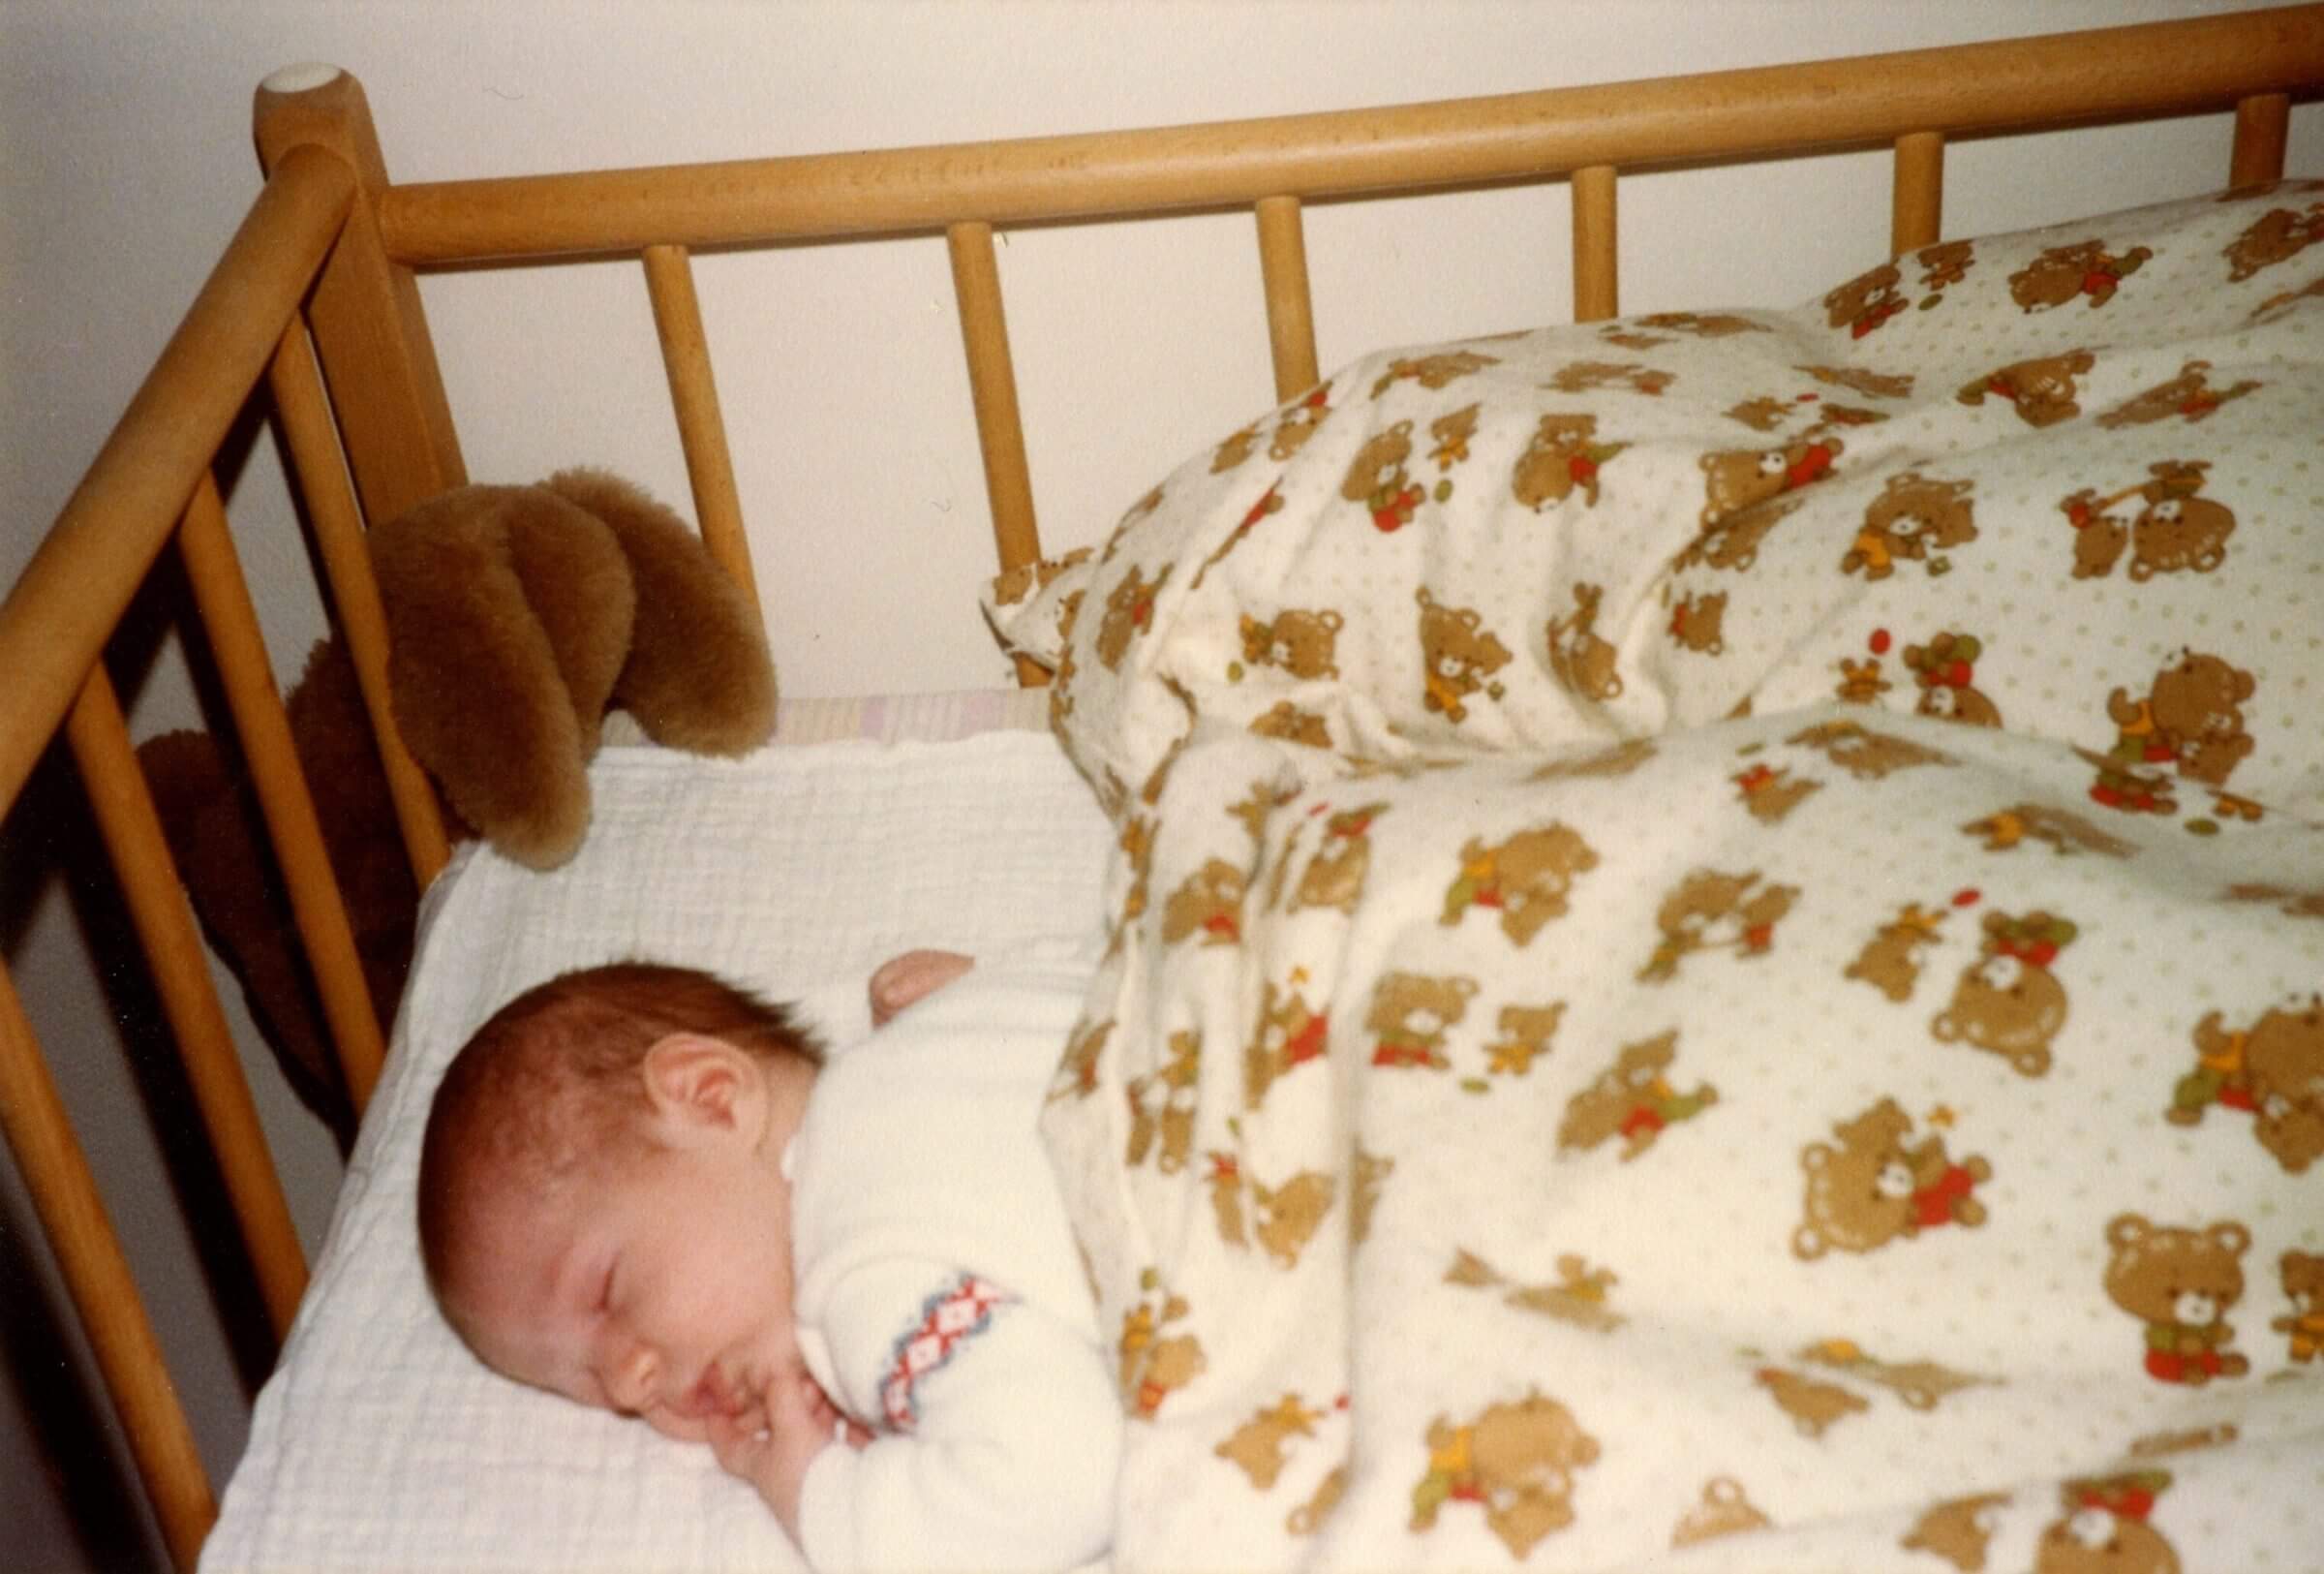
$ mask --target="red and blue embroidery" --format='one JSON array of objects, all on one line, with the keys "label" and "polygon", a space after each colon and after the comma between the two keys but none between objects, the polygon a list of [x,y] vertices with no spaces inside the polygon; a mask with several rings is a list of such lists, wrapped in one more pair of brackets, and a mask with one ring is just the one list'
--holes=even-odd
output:
[{"label": "red and blue embroidery", "polygon": [[958,1348],[988,1326],[994,1309],[1015,1299],[997,1286],[974,1275],[963,1274],[953,1284],[927,1298],[919,1321],[895,1343],[888,1372],[880,1385],[883,1413],[890,1428],[908,1431],[917,1425],[918,1409],[915,1388],[921,1378],[946,1365]]}]

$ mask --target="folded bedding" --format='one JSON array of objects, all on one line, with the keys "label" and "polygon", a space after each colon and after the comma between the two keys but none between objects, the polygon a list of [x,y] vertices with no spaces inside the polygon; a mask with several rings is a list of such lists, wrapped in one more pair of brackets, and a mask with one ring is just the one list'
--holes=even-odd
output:
[{"label": "folded bedding", "polygon": [[1660,315],[1370,355],[1184,462],[1090,551],[998,583],[988,607],[1003,636],[1055,667],[1050,719],[1116,822],[1108,954],[1060,1065],[1046,1122],[1132,1415],[1115,1559],[1120,1568],[2028,1569],[2313,1566],[2324,1517],[2324,182],[2295,182],[1911,253],[1791,311]]}]

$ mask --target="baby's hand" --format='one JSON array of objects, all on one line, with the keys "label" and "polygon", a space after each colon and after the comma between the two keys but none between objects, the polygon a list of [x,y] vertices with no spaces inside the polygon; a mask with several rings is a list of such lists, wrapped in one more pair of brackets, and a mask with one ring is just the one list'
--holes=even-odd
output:
[{"label": "baby's hand", "polygon": [[902,953],[880,966],[871,977],[869,991],[873,1027],[880,1026],[917,1001],[960,977],[973,966],[973,959],[963,954],[940,950],[923,949]]},{"label": "baby's hand", "polygon": [[718,1417],[711,1423],[709,1439],[721,1468],[750,1483],[762,1495],[792,1540],[799,1540],[800,1498],[807,1470],[823,1449],[837,1443],[860,1449],[870,1441],[870,1432],[838,1410],[803,1366],[777,1379],[763,1396],[763,1425],[753,1425],[760,1411],[740,1419]]}]

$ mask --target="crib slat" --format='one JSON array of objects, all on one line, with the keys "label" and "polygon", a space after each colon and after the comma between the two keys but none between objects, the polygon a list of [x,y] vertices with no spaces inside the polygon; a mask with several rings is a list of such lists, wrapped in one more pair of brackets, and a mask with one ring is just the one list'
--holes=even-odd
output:
[{"label": "crib slat", "polygon": [[754,613],[759,611],[757,588],[688,249],[674,244],[646,247],[642,258],[701,533],[709,552],[744,591]]},{"label": "crib slat", "polygon": [[365,94],[355,77],[334,69],[295,67],[268,77],[254,97],[254,133],[262,166],[270,171],[303,145],[326,152],[353,175],[356,189],[343,234],[314,287],[307,308],[345,440],[349,463],[368,520],[382,524],[437,493],[465,482],[467,474],[413,270],[389,258],[382,242],[379,203],[390,182]]},{"label": "crib slat", "polygon": [[1944,137],[1939,132],[1927,131],[1905,134],[1895,141],[1892,203],[1891,254],[1897,256],[1936,244],[1942,232]]},{"label": "crib slat", "polygon": [[1618,255],[1616,214],[1616,170],[1610,166],[1599,165],[1576,170],[1572,178],[1574,273],[1574,314],[1575,323],[1604,321],[1618,315]]},{"label": "crib slat", "polygon": [[319,820],[295,754],[283,702],[275,687],[260,625],[234,553],[216,485],[205,472],[189,504],[177,537],[196,602],[221,675],[265,819],[353,1108],[359,1117],[367,1106],[385,1050],[345,908],[321,838]]},{"label": "crib slat", "polygon": [[2229,186],[2239,188],[2261,185],[2282,178],[2288,139],[2289,96],[2279,93],[2249,96],[2237,101]]},{"label": "crib slat", "polygon": [[[967,221],[948,228],[947,238],[1000,572],[1037,561],[1040,551],[1021,415],[1002,304],[992,226]],[[1016,663],[1021,683],[1029,687],[1047,681],[1046,669],[1021,656]]]},{"label": "crib slat", "polygon": [[203,946],[110,682],[102,664],[94,667],[67,725],[70,744],[154,978],[260,1286],[278,1344],[287,1335],[308,1278],[303,1250],[226,1018],[212,982]]},{"label": "crib slat", "polygon": [[415,882],[424,891],[449,859],[448,836],[434,788],[404,744],[393,722],[388,679],[385,618],[358,511],[304,323],[294,318],[287,328],[270,369],[270,385],[349,650],[371,723]]},{"label": "crib slat", "polygon": [[74,1133],[41,1048],[4,963],[0,961],[0,1124],[54,1251],[176,1566],[191,1571],[216,1516],[216,1503],[190,1427],[166,1371],[157,1341],[87,1160]]},{"label": "crib slat", "polygon": [[1255,206],[1276,395],[1283,402],[1315,386],[1319,380],[1309,275],[1306,262],[1300,203],[1297,197],[1280,196],[1262,199]]}]

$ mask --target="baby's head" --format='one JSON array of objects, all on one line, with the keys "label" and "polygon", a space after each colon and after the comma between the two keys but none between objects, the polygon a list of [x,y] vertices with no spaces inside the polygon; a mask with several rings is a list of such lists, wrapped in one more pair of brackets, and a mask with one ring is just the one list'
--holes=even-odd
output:
[{"label": "baby's head", "polygon": [[626,962],[564,974],[508,1002],[458,1052],[436,1096],[423,1144],[418,1186],[419,1237],[429,1282],[448,1321],[484,1363],[516,1379],[588,1404],[642,1415],[666,1432],[697,1436],[711,1415],[749,1416],[771,1381],[797,1360],[790,1306],[789,1189],[780,1164],[822,1055],[783,1010],[695,970]]}]

